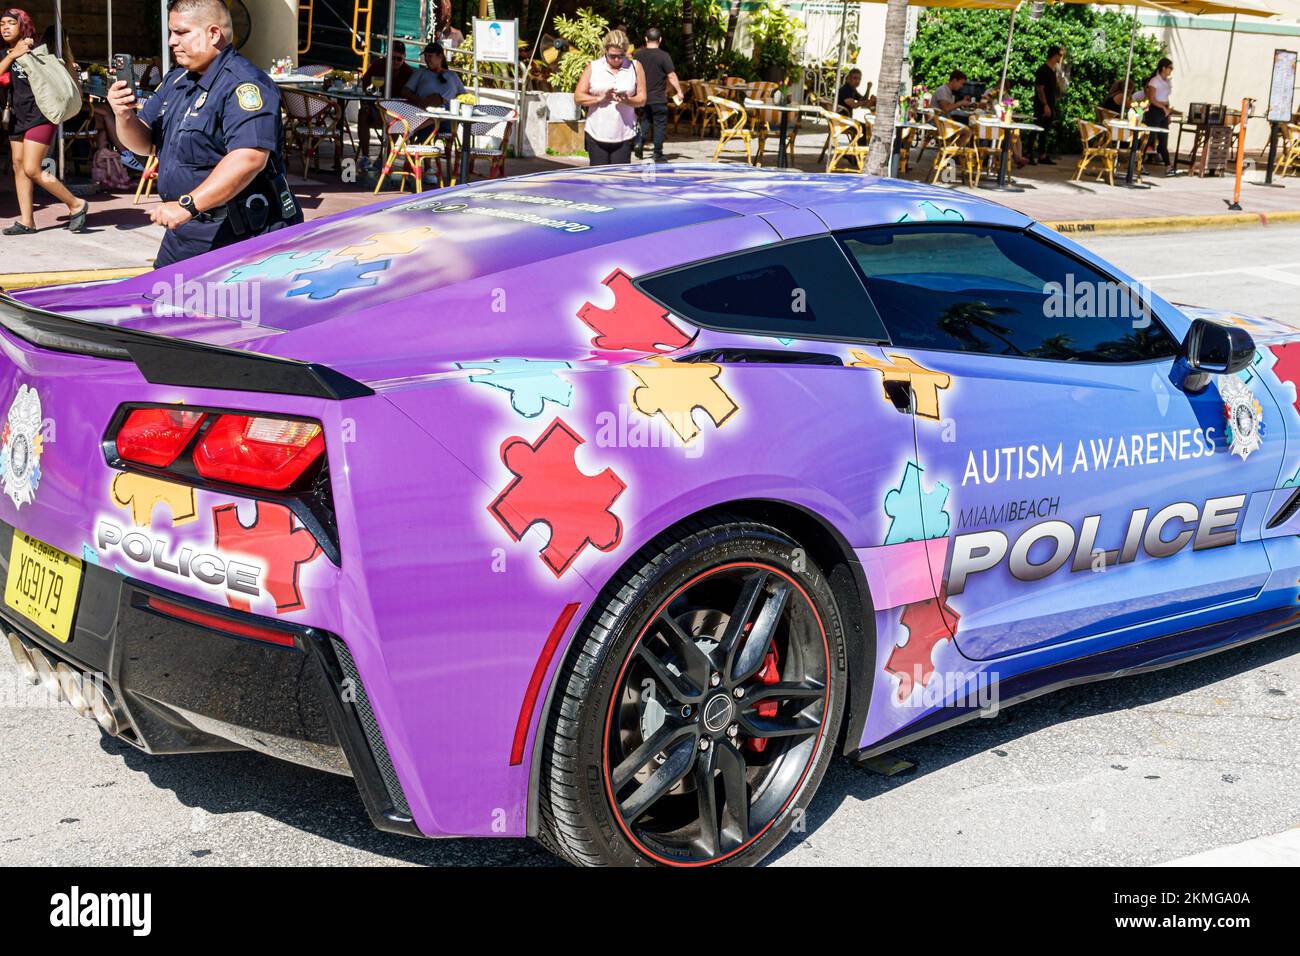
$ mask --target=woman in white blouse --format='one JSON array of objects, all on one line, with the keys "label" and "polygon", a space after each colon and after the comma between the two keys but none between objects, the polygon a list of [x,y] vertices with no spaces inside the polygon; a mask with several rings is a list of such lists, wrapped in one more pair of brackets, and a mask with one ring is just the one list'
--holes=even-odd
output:
[{"label": "woman in white blouse", "polygon": [[635,109],[644,105],[646,97],[646,80],[641,64],[627,56],[628,38],[624,32],[615,29],[606,35],[603,42],[604,56],[587,65],[575,89],[574,98],[578,105],[587,108],[585,143],[591,166],[629,163],[638,126]]},{"label": "woman in white blouse", "polygon": [[[1170,102],[1173,65],[1169,58],[1160,58],[1155,73],[1147,80],[1145,88],[1147,107],[1143,121],[1145,125],[1168,129],[1171,110]],[[1164,166],[1169,167],[1169,156],[1167,148],[1168,133],[1152,134],[1155,148]]]}]

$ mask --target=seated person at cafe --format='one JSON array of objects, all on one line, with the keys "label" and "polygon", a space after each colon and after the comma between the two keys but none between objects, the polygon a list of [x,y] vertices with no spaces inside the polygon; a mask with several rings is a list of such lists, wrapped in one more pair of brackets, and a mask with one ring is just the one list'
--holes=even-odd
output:
[{"label": "seated person at cafe", "polygon": [[854,68],[847,74],[845,83],[839,89],[836,99],[836,111],[844,115],[851,116],[854,109],[863,108],[874,111],[877,99],[873,96],[863,98],[860,92],[860,87],[862,80],[862,74],[861,70]]},{"label": "seated person at cafe", "polygon": [[[359,111],[358,130],[361,160],[361,168],[367,168],[369,161],[369,147],[371,130],[384,128],[384,117],[377,103],[363,102]],[[399,98],[414,70],[406,61],[406,45],[400,41],[394,41],[392,47],[393,64],[392,73],[392,98]],[[387,61],[385,57],[373,58],[359,79],[362,90],[368,90],[371,85],[382,88],[387,74]]]},{"label": "seated person at cafe", "polygon": [[946,83],[939,86],[932,95],[932,105],[945,116],[960,122],[965,122],[969,115],[968,110],[975,102],[969,97],[958,97],[967,80],[966,74],[959,70],[954,70]]},{"label": "seated person at cafe", "polygon": [[433,40],[423,48],[423,57],[425,66],[415,70],[405,85],[402,97],[418,107],[441,107],[467,91],[460,77],[449,68],[442,44]]},{"label": "seated person at cafe", "polygon": [[1122,102],[1124,95],[1124,89],[1126,84],[1124,79],[1117,80],[1111,87],[1100,105],[1100,108],[1114,113],[1124,118],[1129,107],[1135,103],[1140,95],[1140,91],[1136,89],[1137,82],[1130,78],[1127,83],[1128,89],[1127,102]]}]

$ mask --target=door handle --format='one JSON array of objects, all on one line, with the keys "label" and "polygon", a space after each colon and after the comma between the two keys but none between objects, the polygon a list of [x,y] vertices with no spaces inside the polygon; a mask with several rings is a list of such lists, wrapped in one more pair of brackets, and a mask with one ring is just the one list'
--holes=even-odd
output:
[{"label": "door handle", "polygon": [[884,383],[884,390],[890,401],[899,412],[905,414],[912,414],[913,408],[913,396],[911,387],[909,382],[897,379],[886,379]]}]

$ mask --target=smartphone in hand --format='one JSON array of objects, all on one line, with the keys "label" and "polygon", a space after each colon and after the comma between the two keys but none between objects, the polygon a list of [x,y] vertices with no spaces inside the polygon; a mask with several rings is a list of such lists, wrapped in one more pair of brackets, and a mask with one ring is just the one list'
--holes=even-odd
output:
[{"label": "smartphone in hand", "polygon": [[112,71],[114,80],[127,83],[131,90],[132,94],[138,96],[139,92],[136,83],[133,58],[130,54],[114,53],[112,60]]}]

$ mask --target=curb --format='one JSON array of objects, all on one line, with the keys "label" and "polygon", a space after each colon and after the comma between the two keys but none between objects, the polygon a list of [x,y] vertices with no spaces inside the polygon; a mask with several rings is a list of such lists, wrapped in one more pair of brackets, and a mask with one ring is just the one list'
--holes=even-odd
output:
[{"label": "curb", "polygon": [[0,290],[17,290],[38,287],[129,278],[143,274],[153,269],[152,265],[135,267],[122,267],[99,269],[0,274]]},{"label": "curb", "polygon": [[1200,215],[1096,220],[1092,221],[1066,220],[1043,221],[1043,225],[1067,235],[1115,234],[1177,231],[1204,228],[1231,228],[1253,226],[1265,226],[1279,223],[1300,222],[1300,210],[1287,210],[1267,213],[1232,213]]}]

